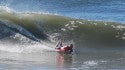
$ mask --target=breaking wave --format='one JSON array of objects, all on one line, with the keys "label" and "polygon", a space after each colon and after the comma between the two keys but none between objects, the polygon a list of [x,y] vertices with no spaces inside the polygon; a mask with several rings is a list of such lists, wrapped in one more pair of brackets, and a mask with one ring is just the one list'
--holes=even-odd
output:
[{"label": "breaking wave", "polygon": [[124,46],[125,38],[125,25],[123,24],[118,23],[114,22],[98,21],[91,21],[87,20],[70,18],[52,14],[47,14],[31,12],[25,13],[24,12],[22,13],[15,12],[11,10],[7,7],[0,6],[0,46],[1,46],[0,50],[4,51],[15,52],[26,52],[28,48],[28,52],[34,51],[35,52],[41,51],[43,49],[54,50],[53,48],[55,44],[58,40],[61,40],[66,43],[71,43],[71,42],[75,44],[75,46],[89,47],[94,46],[108,46],[113,45],[113,47],[116,46]]}]

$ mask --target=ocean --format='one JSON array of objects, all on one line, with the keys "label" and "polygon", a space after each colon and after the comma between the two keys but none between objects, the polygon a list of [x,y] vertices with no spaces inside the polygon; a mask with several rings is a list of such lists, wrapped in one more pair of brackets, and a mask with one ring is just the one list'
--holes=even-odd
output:
[{"label": "ocean", "polygon": [[[125,1],[123,0],[68,0],[16,0],[0,0],[0,70],[124,70],[125,60],[124,51],[125,47],[125,21],[124,17],[125,13]],[[73,53],[69,54],[62,54],[58,53],[55,49],[56,43],[61,40],[63,43],[63,45],[68,45],[72,43],[74,47],[73,48]]]}]

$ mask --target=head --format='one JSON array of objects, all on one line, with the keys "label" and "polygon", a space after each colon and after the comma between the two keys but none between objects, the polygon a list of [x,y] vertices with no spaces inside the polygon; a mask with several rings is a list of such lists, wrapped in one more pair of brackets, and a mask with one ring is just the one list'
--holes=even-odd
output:
[{"label": "head", "polygon": [[73,48],[73,44],[69,44],[71,45],[69,46]]}]

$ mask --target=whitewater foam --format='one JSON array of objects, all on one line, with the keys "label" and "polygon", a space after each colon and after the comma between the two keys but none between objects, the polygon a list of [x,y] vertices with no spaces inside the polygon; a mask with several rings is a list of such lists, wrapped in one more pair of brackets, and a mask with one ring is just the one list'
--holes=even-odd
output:
[{"label": "whitewater foam", "polygon": [[10,13],[14,12],[14,10],[9,8],[8,6],[0,6],[0,12],[6,12]]},{"label": "whitewater foam", "polygon": [[[44,51],[54,51],[56,50],[52,47],[55,46],[51,44],[46,42],[41,41],[39,42],[34,41],[18,33],[14,34],[16,35],[10,37],[11,40],[7,41],[2,40],[4,41],[0,41],[0,47],[1,45],[0,51],[12,52],[21,53],[38,53],[36,52],[40,53]],[[13,39],[17,41],[16,44],[14,41],[10,41]]]},{"label": "whitewater foam", "polygon": [[[51,13],[47,11],[17,11],[9,7],[9,5],[0,5],[0,11],[1,13],[0,14],[5,13],[18,14],[17,16],[21,17],[21,16],[25,17],[23,16],[30,16],[31,18],[30,14],[40,14],[53,15],[60,15],[57,13]],[[21,14],[20,16],[18,15]]]},{"label": "whitewater foam", "polygon": [[[6,43],[0,43],[0,46],[1,46],[0,51],[6,51],[6,52],[15,52],[15,53],[41,53],[46,51],[46,52],[49,52],[49,51],[55,51],[55,49],[52,47],[51,46],[48,46],[40,43],[36,43],[36,44],[28,44],[26,45],[26,44],[22,44],[22,45],[21,44],[11,44],[11,43],[7,43],[7,42]],[[7,43],[7,44],[6,44]]]},{"label": "whitewater foam", "polygon": [[95,61],[91,60],[93,61],[87,61],[83,63],[88,66],[94,66],[99,64],[97,63],[99,62]]}]

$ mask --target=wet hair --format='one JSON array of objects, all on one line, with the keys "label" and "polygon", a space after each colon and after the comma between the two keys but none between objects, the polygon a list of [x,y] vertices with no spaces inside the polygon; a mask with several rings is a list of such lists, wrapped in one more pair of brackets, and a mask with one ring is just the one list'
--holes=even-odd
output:
[{"label": "wet hair", "polygon": [[71,45],[69,46],[73,48],[73,44],[69,44]]}]

